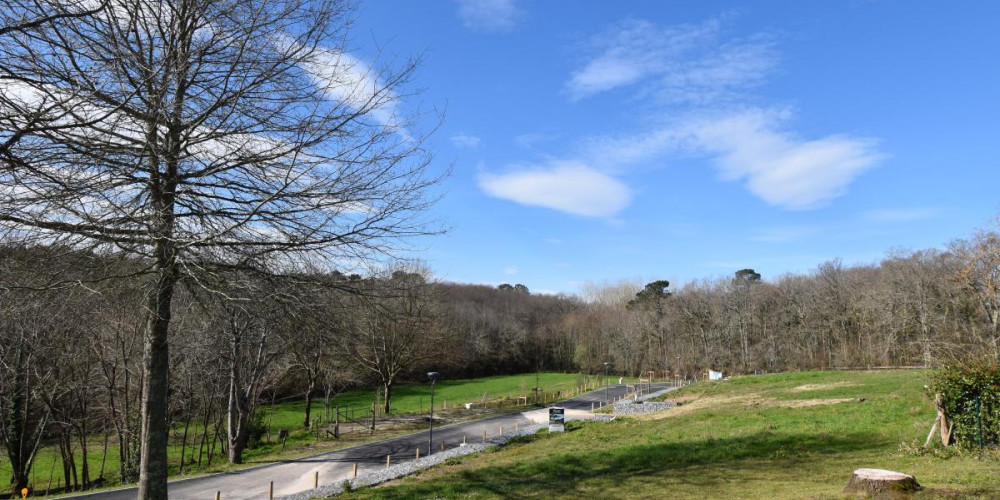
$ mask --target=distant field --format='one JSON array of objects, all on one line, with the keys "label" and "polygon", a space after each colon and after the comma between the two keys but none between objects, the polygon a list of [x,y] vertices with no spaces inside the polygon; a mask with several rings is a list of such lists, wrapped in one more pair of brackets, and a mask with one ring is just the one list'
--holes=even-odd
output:
[{"label": "distant field", "polygon": [[[576,388],[585,382],[585,377],[579,374],[552,373],[499,376],[472,379],[440,380],[435,384],[435,408],[441,410],[446,403],[451,409],[469,402],[479,402],[485,398],[491,401],[503,398],[514,398],[520,396],[531,396],[531,389],[537,386],[548,393],[560,392],[564,394]],[[405,414],[429,410],[430,384],[408,384],[395,387],[392,394],[392,414]],[[272,426],[276,428],[301,428],[305,402],[300,400],[276,405]],[[356,415],[366,415],[370,410],[376,394],[373,389],[364,391],[351,391],[338,396],[333,404],[348,408]],[[314,401],[313,416],[323,415],[322,399],[318,398]],[[591,377],[589,381],[593,384],[601,383],[597,377]]]},{"label": "distant field", "polygon": [[934,419],[933,406],[922,393],[928,372],[910,370],[867,372],[813,372],[744,377],[716,383],[700,383],[670,395],[684,402],[681,407],[644,419],[623,419],[610,423],[574,424],[565,434],[543,434],[495,452],[469,457],[384,486],[356,491],[343,498],[354,499],[461,498],[465,499],[646,498],[838,499],[854,468],[867,467],[893,469],[913,474],[928,489],[916,498],[1000,498],[1000,461],[995,453],[981,459],[972,454],[939,449],[922,453],[918,451]]},{"label": "distant field", "polygon": [[[564,395],[579,388],[588,382],[592,385],[601,383],[602,379],[575,374],[557,373],[526,374],[472,379],[438,380],[435,390],[435,409],[440,411],[447,400],[450,409],[468,402],[480,402],[484,397],[491,401],[531,394],[529,390],[537,385],[548,394],[560,393]],[[371,438],[367,433],[345,436],[341,440],[325,439],[317,440],[313,434],[303,430],[304,401],[299,400],[277,404],[264,410],[264,421],[271,423],[273,440],[245,453],[245,459],[248,464],[268,462],[281,458],[304,455],[389,437],[386,433],[380,432]],[[33,485],[36,492],[44,492],[49,486],[51,476],[51,488],[61,485],[62,472],[58,449],[54,446],[47,446],[40,451],[33,469]],[[393,391],[393,414],[406,414],[429,410],[429,384],[398,385]],[[350,411],[356,417],[365,419],[369,415],[375,392],[371,390],[350,391],[338,396],[334,403]],[[99,475],[104,454],[102,435],[93,435],[88,439],[90,475],[95,480]],[[108,448],[104,470],[109,486],[116,484],[119,460],[117,443],[111,442]],[[168,452],[171,464],[171,475],[176,475],[179,467],[181,450],[180,439],[181,428],[175,426]],[[205,458],[202,469],[198,470],[192,465],[186,466],[185,475],[225,470],[231,467],[216,456],[210,468]],[[283,454],[276,435],[281,428],[293,431]],[[0,459],[0,481],[10,478],[10,463],[3,455]],[[191,425],[187,454],[189,458],[196,437],[200,436],[201,426]],[[323,399],[318,397],[314,402],[312,416],[319,417],[324,415]],[[77,443],[77,468],[82,467]],[[461,411],[453,417],[462,418]]]}]

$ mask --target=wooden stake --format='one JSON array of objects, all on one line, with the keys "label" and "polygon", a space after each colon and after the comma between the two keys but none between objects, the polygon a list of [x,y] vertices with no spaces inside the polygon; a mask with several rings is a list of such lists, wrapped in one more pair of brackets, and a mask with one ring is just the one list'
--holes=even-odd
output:
[{"label": "wooden stake", "polygon": [[353,477],[355,478],[357,477],[358,469],[358,464],[356,463],[354,463],[353,468]]},{"label": "wooden stake", "polygon": [[463,435],[463,437],[462,444],[466,444],[467,443],[466,436],[467,435]]},{"label": "wooden stake", "polygon": [[593,401],[591,404],[591,412],[594,412],[595,408],[595,404]]},{"label": "wooden stake", "polygon": [[486,440],[487,432],[485,428],[484,428],[483,432],[483,436],[482,439],[484,443]]},{"label": "wooden stake", "polygon": [[219,491],[217,491],[215,495],[215,500],[220,500],[221,496],[221,492]]},{"label": "wooden stake", "polygon": [[269,484],[268,496],[268,500],[273,500],[274,486],[273,481],[270,481]]},{"label": "wooden stake", "polygon": [[416,450],[415,458],[418,459],[420,458],[420,450],[419,446]]},{"label": "wooden stake", "polygon": [[499,435],[503,436],[503,426],[501,426],[503,425],[499,426]]},{"label": "wooden stake", "polygon": [[445,449],[445,443],[442,441],[440,445],[441,451],[444,451]]},{"label": "wooden stake", "polygon": [[314,474],[314,489],[318,488],[319,478],[319,471],[315,471]]},{"label": "wooden stake", "polygon": [[387,470],[390,466],[391,464],[391,455],[387,455],[386,460],[386,466]]}]

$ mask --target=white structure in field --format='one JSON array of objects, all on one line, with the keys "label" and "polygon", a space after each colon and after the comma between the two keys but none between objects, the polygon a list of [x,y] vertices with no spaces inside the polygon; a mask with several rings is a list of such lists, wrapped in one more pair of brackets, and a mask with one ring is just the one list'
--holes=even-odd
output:
[{"label": "white structure in field", "polygon": [[724,378],[723,373],[722,371],[709,370],[709,380],[714,381],[721,380]]}]

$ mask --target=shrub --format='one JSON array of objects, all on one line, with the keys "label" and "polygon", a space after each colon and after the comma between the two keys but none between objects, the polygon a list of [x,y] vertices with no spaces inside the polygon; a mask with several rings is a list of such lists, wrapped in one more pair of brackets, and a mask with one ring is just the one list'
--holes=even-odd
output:
[{"label": "shrub", "polygon": [[956,443],[965,447],[979,447],[981,438],[983,444],[997,444],[1000,440],[1000,364],[995,361],[981,361],[975,362],[949,365],[934,371],[931,389],[934,393],[941,395],[941,402],[948,420],[953,426],[953,437]]}]

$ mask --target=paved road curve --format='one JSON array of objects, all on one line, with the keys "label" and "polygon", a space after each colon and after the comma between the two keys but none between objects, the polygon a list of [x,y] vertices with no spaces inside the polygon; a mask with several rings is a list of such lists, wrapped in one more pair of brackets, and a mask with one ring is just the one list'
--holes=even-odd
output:
[{"label": "paved road curve", "polygon": [[[169,498],[180,500],[213,500],[218,490],[223,500],[252,499],[266,498],[270,481],[274,481],[275,497],[294,493],[313,488],[314,473],[319,471],[320,485],[335,483],[351,477],[354,463],[358,463],[359,473],[384,468],[387,455],[392,455],[393,463],[414,459],[416,448],[421,447],[422,455],[427,449],[427,432],[423,431],[394,438],[303,458],[289,460],[247,469],[171,481],[168,486]],[[479,420],[455,424],[434,430],[434,445],[437,449],[442,441],[450,448],[458,445],[465,438],[470,442],[481,441],[484,432],[491,437],[499,434],[501,426],[508,430],[514,429],[515,424],[526,425],[532,423],[522,412]],[[606,394],[612,399],[625,394],[625,385],[612,385],[562,402],[558,405],[571,410],[591,410],[591,404],[603,402]],[[72,498],[92,500],[131,500],[136,498],[136,487],[73,496]],[[667,386],[653,383],[652,389],[656,390]]]}]

